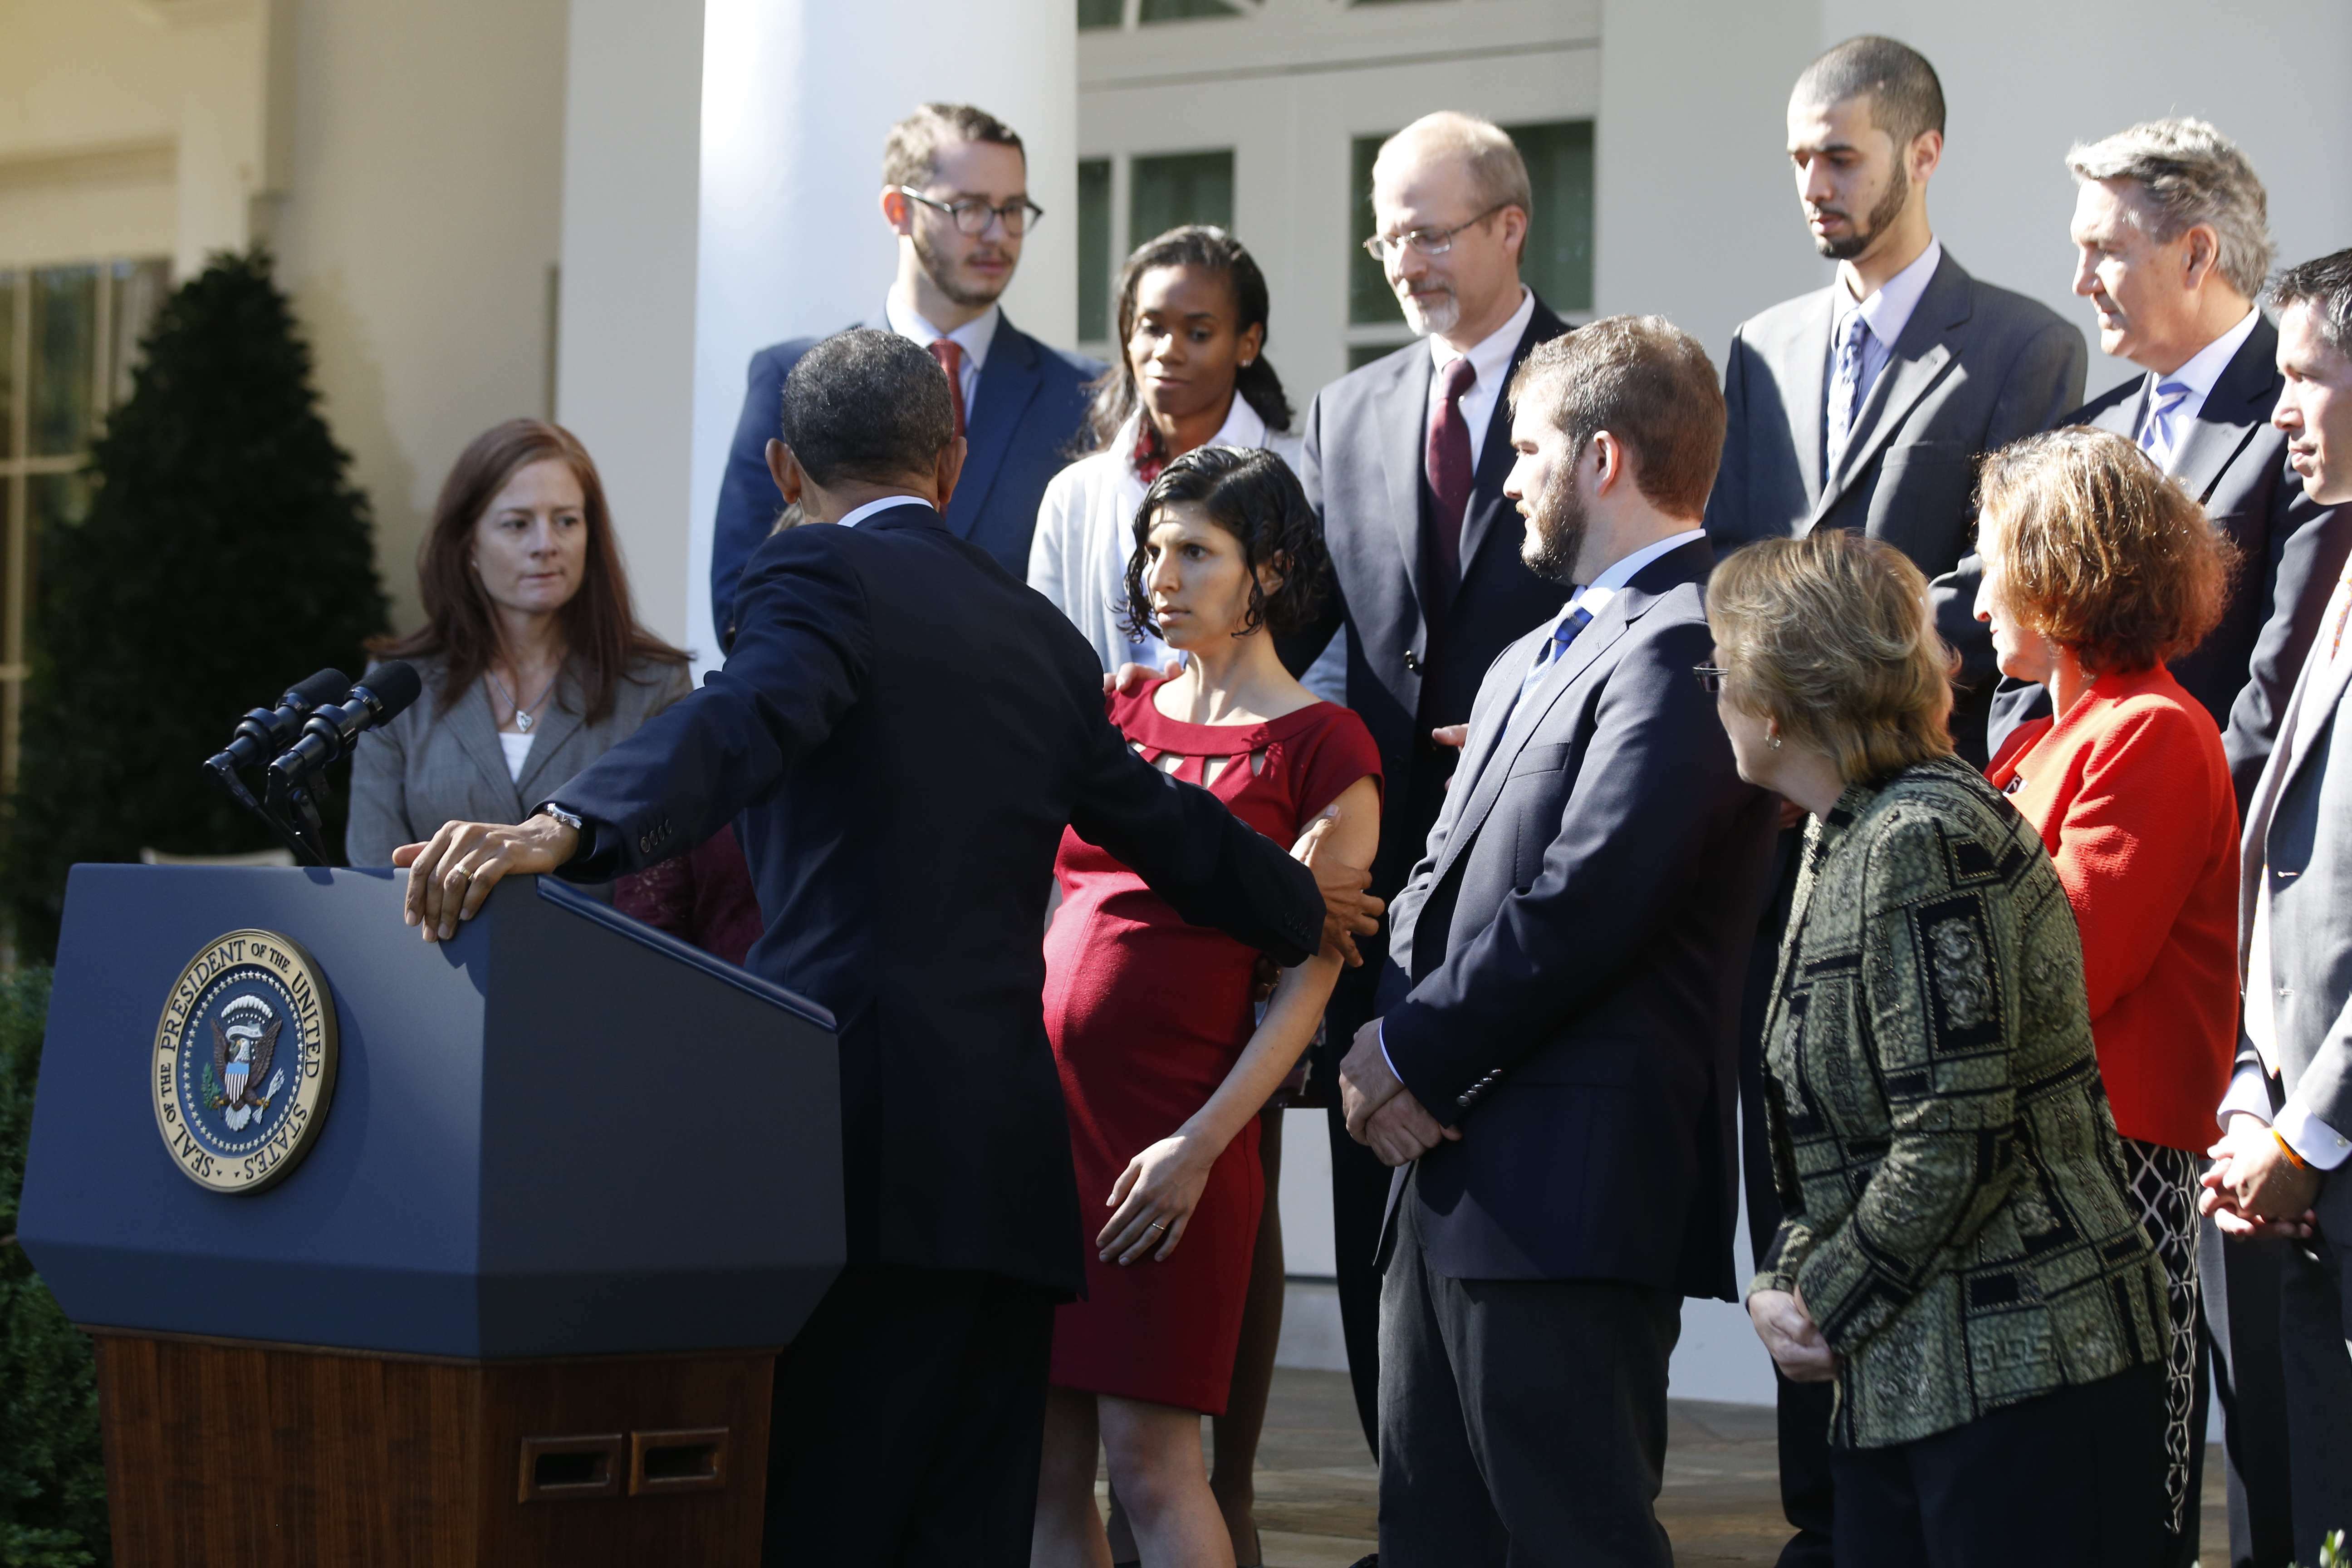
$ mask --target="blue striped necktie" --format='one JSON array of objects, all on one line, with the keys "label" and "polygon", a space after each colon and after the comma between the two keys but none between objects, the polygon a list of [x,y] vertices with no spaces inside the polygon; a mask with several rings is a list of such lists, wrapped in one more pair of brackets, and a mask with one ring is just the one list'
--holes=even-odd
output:
[{"label": "blue striped necktie", "polygon": [[1556,626],[1549,641],[1539,653],[1524,678],[1519,696],[1523,699],[1543,678],[1580,632],[1592,619],[1590,611],[1580,605],[1563,617]]},{"label": "blue striped necktie", "polygon": [[2178,415],[2191,389],[2188,384],[2176,381],[2164,381],[2156,387],[2138,443],[2141,447],[2160,468],[2168,470],[2177,440],[2174,427]]}]

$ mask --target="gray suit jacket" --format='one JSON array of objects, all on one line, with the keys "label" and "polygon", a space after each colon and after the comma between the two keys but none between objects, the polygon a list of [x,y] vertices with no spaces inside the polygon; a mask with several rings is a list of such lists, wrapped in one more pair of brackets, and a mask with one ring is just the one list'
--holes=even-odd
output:
[{"label": "gray suit jacket", "polygon": [[1802,535],[1820,526],[1856,529],[1901,547],[1932,581],[1938,630],[1962,656],[1961,700],[1953,715],[1953,733],[1964,754],[1980,763],[1994,669],[1990,635],[1974,618],[1975,574],[1961,569],[1970,553],[1976,459],[2011,440],[2051,427],[2081,400],[2089,357],[2079,331],[2038,302],[1973,279],[1948,248],[1856,418],[1856,430],[1834,471],[1825,472],[1825,391],[1834,306],[1832,288],[1769,309],[1738,329],[1725,366],[1727,429],[1723,459],[1707,510],[1706,525],[1719,555],[1759,539]]},{"label": "gray suit jacket", "polygon": [[[2267,879],[2271,901],[2271,976],[2283,1087],[2308,1110],[2339,1132],[2352,1132],[2352,734],[2346,731],[2346,696],[2352,659],[2345,659],[2318,682],[2320,664],[2306,662],[2282,721],[2281,736],[2302,729],[2300,744],[2275,746],[2255,791],[2242,841],[2241,955],[2242,981],[2258,892]],[[2252,1043],[2241,1037],[2240,1062],[2252,1058]],[[2306,706],[2313,710],[2308,721],[2296,716]]]},{"label": "gray suit jacket", "polygon": [[583,721],[584,698],[569,669],[541,719],[520,780],[509,776],[485,685],[479,681],[446,710],[437,700],[442,667],[436,660],[418,659],[425,690],[411,707],[384,728],[362,734],[355,751],[345,859],[353,867],[388,866],[394,847],[427,838],[447,820],[519,823],[528,805],[542,799],[690,689],[688,668],[640,658],[616,688],[612,712],[593,725]]},{"label": "gray suit jacket", "polygon": [[[2275,364],[2276,331],[2260,320],[2212,388],[2180,445],[2175,476],[2242,553],[2222,621],[2200,647],[2170,666],[2175,678],[2204,705],[2221,729],[2242,815],[2277,734],[2279,719],[2352,542],[2352,513],[2339,525],[2336,510],[2312,501],[2286,460],[2284,434],[2268,423],[2282,384]],[[2146,410],[2147,378],[2140,374],[2120,384],[2063,420],[2136,438]],[[2050,712],[2048,694],[2041,686],[2003,679],[1995,696],[1988,746],[1996,752],[2017,726]]]},{"label": "gray suit jacket", "polygon": [[1495,659],[1473,707],[1465,753],[1422,858],[1395,902],[1381,996],[1384,1047],[1406,1086],[1437,1118],[1464,1131],[1418,1161],[1409,1192],[1401,1172],[1391,1202],[1413,1201],[1424,1258],[1438,1274],[1463,1279],[1614,1279],[1728,1299],[1735,1285],[1730,1246],[1737,1208],[1735,1032],[1748,952],[1763,903],[1776,814],[1772,798],[1739,779],[1714,704],[1691,675],[1712,647],[1700,588],[1713,563],[1707,545],[1694,541],[1639,571],[1524,697],[1519,684],[1552,628],[1540,625]]}]

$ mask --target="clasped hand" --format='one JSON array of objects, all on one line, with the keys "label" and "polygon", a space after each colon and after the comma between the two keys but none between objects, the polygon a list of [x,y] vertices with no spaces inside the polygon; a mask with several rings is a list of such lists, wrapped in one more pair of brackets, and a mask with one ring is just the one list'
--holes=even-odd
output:
[{"label": "clasped hand", "polygon": [[1799,1292],[1764,1289],[1748,1296],[1746,1303],[1755,1330],[1784,1377],[1794,1383],[1827,1382],[1834,1378],[1839,1365],[1837,1360]]},{"label": "clasped hand", "polygon": [[2311,1236],[2316,1216],[2311,1212],[2321,1184],[2321,1173],[2298,1167],[2289,1161],[2269,1125],[2257,1117],[2242,1113],[2231,1116],[2229,1131],[2207,1152],[2214,1163],[2200,1178],[2200,1207],[2225,1236],[2239,1237],[2265,1237],[2303,1239]]},{"label": "clasped hand", "polygon": [[425,843],[403,846],[394,850],[393,864],[411,872],[404,903],[404,923],[420,927],[426,942],[450,940],[460,921],[472,919],[499,881],[509,874],[550,874],[568,861],[578,847],[578,831],[542,814],[517,826],[448,821]]},{"label": "clasped hand", "polygon": [[1375,1019],[1359,1030],[1339,1069],[1341,1101],[1349,1134],[1391,1167],[1405,1165],[1446,1141],[1459,1141],[1460,1130],[1439,1123],[1391,1069],[1381,1045],[1380,1021]]}]

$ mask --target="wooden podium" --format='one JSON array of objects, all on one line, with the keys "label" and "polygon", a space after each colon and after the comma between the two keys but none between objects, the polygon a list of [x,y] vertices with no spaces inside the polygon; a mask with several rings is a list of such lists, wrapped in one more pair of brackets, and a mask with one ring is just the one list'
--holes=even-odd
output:
[{"label": "wooden podium", "polygon": [[[399,879],[385,872],[81,866],[70,881],[18,1234],[58,1300],[97,1342],[115,1560],[123,1568],[514,1568],[613,1564],[745,1568],[759,1562],[772,1364],[833,1279],[843,1255],[836,1059],[829,1015],[548,880],[503,887],[454,942],[431,947],[398,923]],[[299,961],[282,973],[226,960],[285,951]],[[305,965],[329,1005],[305,1025]]]}]

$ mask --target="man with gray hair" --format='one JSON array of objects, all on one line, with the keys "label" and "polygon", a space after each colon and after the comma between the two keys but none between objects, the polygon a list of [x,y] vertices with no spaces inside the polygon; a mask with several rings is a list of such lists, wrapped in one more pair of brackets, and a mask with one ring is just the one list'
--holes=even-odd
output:
[{"label": "man with gray hair", "polygon": [[[2172,673],[2221,725],[2242,813],[2271,752],[2283,711],[2352,539],[2329,509],[2310,496],[2289,462],[2287,436],[2269,423],[2281,391],[2276,331],[2255,307],[2272,261],[2264,187],[2241,149],[2208,122],[2175,117],[2136,125],[2068,152],[2066,163],[2078,185],[2071,236],[2079,256],[2073,287],[2095,310],[2103,351],[2141,369],[2066,418],[2130,438],[2196,498],[2241,552],[2222,620],[2200,646],[2171,665]],[[2225,1249],[2209,1224],[2198,1258],[2166,1258],[2177,1315],[2204,1319],[2204,1335],[2180,1343],[2170,1368],[2170,1475],[2176,1564],[2196,1558],[2207,1360],[2212,1359],[2225,1400],[2233,1560],[2271,1563],[2289,1558],[2284,1418],[2276,1322],[2279,1253],[2276,1242]],[[2052,709],[2042,687],[2004,679],[1995,697],[1990,744]]]},{"label": "man with gray hair", "polygon": [[[1325,529],[1338,589],[1323,623],[1285,647],[1297,668],[1344,626],[1346,700],[1373,733],[1385,776],[1381,839],[1373,888],[1384,898],[1401,885],[1443,803],[1457,752],[1432,738],[1433,729],[1465,721],[1485,671],[1505,646],[1558,611],[1559,595],[1522,561],[1526,524],[1503,492],[1513,458],[1502,391],[1533,349],[1569,329],[1519,279],[1533,199],[1525,163],[1507,133],[1485,120],[1446,110],[1413,121],[1381,146],[1371,174],[1374,234],[1365,239],[1419,341],[1350,373],[1318,394],[1305,418],[1301,479]],[[1377,1431],[1376,1367],[1379,1286],[1372,1258],[1388,1176],[1334,1114],[1330,1123],[1336,1266],[1349,1370],[1368,1441]],[[1379,956],[1375,941],[1362,968],[1344,974],[1328,1012],[1328,1040],[1339,1049],[1370,1014]]]}]

